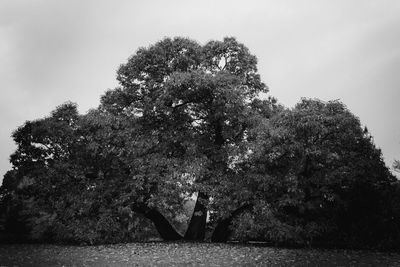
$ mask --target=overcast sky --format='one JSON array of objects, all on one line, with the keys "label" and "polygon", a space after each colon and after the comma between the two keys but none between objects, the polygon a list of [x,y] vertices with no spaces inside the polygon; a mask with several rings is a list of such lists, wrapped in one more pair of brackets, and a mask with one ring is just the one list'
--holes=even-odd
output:
[{"label": "overcast sky", "polygon": [[377,146],[382,149],[386,163],[390,166],[395,158],[400,159],[400,45],[400,1],[396,0],[294,0],[258,1],[208,0],[196,1],[184,0],[108,1],[0,0],[0,179],[11,166],[7,160],[16,147],[10,136],[13,130],[26,121],[45,116],[58,105],[68,100],[78,103],[81,114],[98,106],[100,97],[106,89],[116,87],[116,69],[141,46],[147,46],[165,37],[181,36],[191,38],[203,44],[210,40],[221,40],[226,36],[233,36],[246,45],[258,58],[261,77],[270,89],[270,94],[290,108],[304,96],[326,100],[341,99],[370,131]]}]

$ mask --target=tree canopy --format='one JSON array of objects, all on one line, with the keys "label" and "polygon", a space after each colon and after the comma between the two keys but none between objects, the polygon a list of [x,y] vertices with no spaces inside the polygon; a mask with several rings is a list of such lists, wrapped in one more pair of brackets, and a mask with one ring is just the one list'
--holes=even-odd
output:
[{"label": "tree canopy", "polygon": [[387,236],[400,227],[394,218],[400,214],[392,202],[397,182],[383,162],[380,150],[376,148],[368,131],[362,127],[358,119],[339,101],[324,102],[316,99],[303,99],[292,109],[285,108],[272,97],[266,97],[268,89],[261,79],[257,69],[257,58],[242,44],[233,37],[200,45],[189,38],[164,38],[152,46],[138,49],[117,71],[118,88],[106,91],[101,97],[99,107],[84,114],[78,114],[76,105],[68,102],[58,107],[45,118],[26,122],[12,134],[18,150],[9,157],[14,168],[5,175],[1,191],[1,210],[6,222],[6,228],[38,240],[96,243],[129,241],[157,235],[166,240],[199,240],[226,241],[230,238],[267,240],[272,242],[304,244],[316,241],[325,242],[335,236],[337,242],[370,243],[378,237],[368,231]]},{"label": "tree canopy", "polygon": [[[359,120],[340,101],[323,102],[319,100],[303,99],[291,110],[285,110],[256,127],[249,157],[243,164],[242,173],[235,182],[238,187],[238,198],[249,196],[247,200],[254,204],[253,214],[244,217],[238,227],[238,238],[262,238],[277,242],[310,243],[318,241],[326,243],[330,242],[372,244],[387,234],[387,226],[396,224],[395,220],[387,215],[390,198],[385,195],[397,181],[385,165],[380,152],[372,142],[372,138],[366,129],[361,127]],[[383,218],[390,219],[383,223]],[[242,229],[246,226],[247,230]]]}]

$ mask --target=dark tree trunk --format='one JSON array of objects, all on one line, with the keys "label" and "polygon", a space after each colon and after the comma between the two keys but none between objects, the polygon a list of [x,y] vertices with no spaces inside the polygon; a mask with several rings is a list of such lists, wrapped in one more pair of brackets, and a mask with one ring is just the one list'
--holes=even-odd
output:
[{"label": "dark tree trunk", "polygon": [[167,241],[174,241],[179,240],[183,238],[181,234],[178,233],[170,223],[160,212],[155,209],[150,209],[146,207],[139,207],[135,206],[134,208],[133,206],[133,211],[143,214],[146,218],[150,219],[154,224],[156,228],[162,239],[166,240]]},{"label": "dark tree trunk", "polygon": [[234,219],[245,211],[250,209],[251,207],[252,209],[252,205],[248,204],[241,207],[235,210],[228,218],[222,219],[218,222],[216,228],[215,228],[211,238],[212,243],[213,242],[227,242],[228,239],[231,233],[231,231],[229,227],[233,220]]},{"label": "dark tree trunk", "polygon": [[[185,240],[194,241],[203,241],[205,237],[206,227],[207,212],[206,203],[208,203],[208,196],[204,193],[199,191],[198,195],[192,216],[187,230],[184,237]],[[221,119],[217,119],[214,123],[214,131],[215,135],[214,140],[214,146],[211,151],[207,156],[212,162],[209,168],[210,174],[215,169],[222,163],[221,158],[220,151],[225,141],[222,134],[222,123]],[[201,183],[205,181],[209,180],[209,176],[201,177],[201,179],[197,182]]]},{"label": "dark tree trunk", "polygon": [[203,241],[205,237],[206,222],[207,214],[207,210],[204,204],[202,204],[208,200],[207,196],[203,193],[199,192],[191,219],[188,228],[184,237],[185,240],[198,241]]}]

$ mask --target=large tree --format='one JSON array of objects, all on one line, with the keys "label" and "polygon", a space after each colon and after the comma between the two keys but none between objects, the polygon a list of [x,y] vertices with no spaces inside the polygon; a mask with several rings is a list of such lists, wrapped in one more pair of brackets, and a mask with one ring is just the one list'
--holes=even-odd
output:
[{"label": "large tree", "polygon": [[[242,150],[248,129],[254,122],[252,118],[260,110],[253,107],[271,104],[271,100],[258,100],[258,94],[268,92],[257,71],[257,60],[244,45],[239,43],[233,38],[226,38],[222,41],[211,41],[203,46],[186,38],[167,38],[147,48],[141,48],[119,68],[117,78],[121,86],[104,93],[99,107],[85,115],[78,115],[74,104],[66,104],[56,109],[48,118],[26,123],[13,134],[18,147],[12,158],[16,178],[7,180],[26,180],[33,184],[24,199],[30,200],[29,195],[36,195],[34,203],[71,203],[61,197],[90,204],[87,208],[94,214],[102,210],[123,207],[135,213],[139,213],[152,220],[161,236],[169,241],[184,238],[188,240],[204,240],[206,220],[211,197],[210,188],[217,187],[221,178],[228,176],[231,171],[230,161]],[[186,233],[178,233],[169,222],[182,212],[182,204],[194,196],[198,196]],[[60,192],[69,187],[68,194]],[[51,207],[47,207],[49,215],[51,219]],[[56,199],[46,202],[47,197]]]},{"label": "large tree", "polygon": [[[154,227],[164,240],[205,240],[207,217],[214,230],[210,240],[222,242],[228,239],[234,223],[237,238],[255,238],[277,242],[292,242],[303,243],[326,239],[344,232],[342,240],[362,237],[369,242],[377,238],[376,233],[389,234],[398,230],[395,214],[384,206],[397,207],[386,195],[395,195],[395,180],[384,164],[379,149],[375,148],[369,133],[361,127],[359,120],[341,103],[304,99],[292,109],[285,109],[272,98],[266,98],[267,88],[257,72],[257,60],[244,45],[231,38],[226,38],[222,41],[211,41],[203,45],[186,38],[166,38],[153,45],[139,49],[117,71],[118,87],[107,91],[101,98],[99,107],[83,115],[78,114],[75,104],[67,103],[58,107],[46,118],[26,122],[12,134],[18,150],[10,157],[14,168],[6,174],[0,193],[1,209],[8,213],[9,223],[37,238],[88,243],[126,241],[137,239],[143,231],[151,234]],[[189,216],[187,230],[181,227],[185,219],[187,202],[195,198],[193,210]],[[380,231],[386,227],[394,230]]]},{"label": "large tree", "polygon": [[[121,86],[103,95],[100,109],[115,116],[135,118],[145,136],[153,138],[156,150],[164,157],[172,157],[190,159],[188,168],[179,171],[179,175],[188,178],[192,186],[187,189],[187,193],[196,193],[197,199],[193,214],[184,238],[190,240],[204,240],[208,204],[210,199],[209,187],[218,185],[221,176],[228,176],[230,159],[243,141],[253,113],[252,105],[260,93],[266,93],[267,89],[257,72],[256,59],[245,46],[239,43],[233,38],[226,38],[222,41],[212,41],[203,46],[185,38],[167,38],[147,48],[141,48],[124,64],[119,69],[117,78]],[[192,175],[190,169],[197,169],[196,173]]]}]

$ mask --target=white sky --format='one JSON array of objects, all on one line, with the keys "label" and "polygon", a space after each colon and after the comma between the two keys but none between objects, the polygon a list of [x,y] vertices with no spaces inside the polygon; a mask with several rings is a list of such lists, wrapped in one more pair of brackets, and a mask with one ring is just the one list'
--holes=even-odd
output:
[{"label": "white sky", "polygon": [[260,0],[235,1],[231,0],[190,0],[104,1],[0,0],[0,182],[4,173],[11,167],[7,159],[16,148],[10,136],[13,130],[26,121],[45,116],[58,105],[68,100],[78,103],[81,114],[98,105],[100,96],[105,90],[116,86],[116,69],[141,46],[147,46],[165,37],[183,36],[196,40],[203,44],[212,39],[221,40],[226,36],[233,36],[246,45],[258,58],[261,77],[270,88],[270,93],[286,106],[291,107],[303,97],[315,97],[324,100],[341,99],[370,131],[377,146],[381,148],[386,162],[390,167],[394,159],[400,159],[400,109],[397,104],[400,100],[400,0],[278,0],[274,1]]}]

